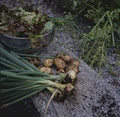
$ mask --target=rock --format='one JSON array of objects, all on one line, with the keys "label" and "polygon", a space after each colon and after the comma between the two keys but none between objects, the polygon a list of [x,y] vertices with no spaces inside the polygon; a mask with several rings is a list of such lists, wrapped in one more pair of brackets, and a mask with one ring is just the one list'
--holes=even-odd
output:
[{"label": "rock", "polygon": [[[75,89],[74,93],[63,102],[57,102],[53,100],[50,105],[48,111],[47,117],[119,117],[120,115],[119,111],[120,109],[120,95],[116,92],[114,87],[112,84],[108,84],[100,75],[93,70],[85,63],[81,60],[80,61],[81,65],[79,69],[80,69],[80,71],[77,76],[78,77],[77,81],[75,85]],[[41,116],[43,116],[45,111],[46,106],[51,95],[46,92],[45,92],[37,94],[33,97],[32,98],[34,104]],[[57,52],[61,52],[59,51],[65,52],[72,56],[73,57],[77,58],[72,52],[66,49],[60,47],[57,43],[53,41],[48,47],[40,51],[40,55],[49,56],[55,56]]]}]

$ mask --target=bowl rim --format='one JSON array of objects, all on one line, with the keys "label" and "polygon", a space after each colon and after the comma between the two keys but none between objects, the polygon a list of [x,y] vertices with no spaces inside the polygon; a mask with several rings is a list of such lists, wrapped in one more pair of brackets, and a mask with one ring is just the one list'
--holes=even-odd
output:
[{"label": "bowl rim", "polygon": [[[0,34],[3,36],[14,39],[19,40],[28,40],[30,38],[26,37],[20,37],[10,36],[6,34]],[[54,31],[54,27],[52,30],[42,35],[43,36],[45,36],[49,34]]]}]

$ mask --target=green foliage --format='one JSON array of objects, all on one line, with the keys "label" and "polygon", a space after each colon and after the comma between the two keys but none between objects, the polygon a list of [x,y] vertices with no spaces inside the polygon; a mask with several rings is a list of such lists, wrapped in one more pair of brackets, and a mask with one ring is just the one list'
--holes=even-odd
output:
[{"label": "green foliage", "polygon": [[48,21],[45,25],[41,32],[39,33],[41,34],[45,34],[43,33],[48,32],[52,30],[53,30],[54,26],[54,23],[52,21]]},{"label": "green foliage", "polygon": [[[2,11],[0,13],[1,14],[0,19],[0,25],[1,23],[0,30],[3,34],[4,33],[8,32],[9,33],[13,36],[21,36],[21,33],[25,36],[29,37],[29,34],[39,35],[44,28],[46,28],[46,25],[50,24],[48,18],[48,16],[42,13],[36,13],[34,9],[33,11],[28,11],[24,9],[26,8],[17,7],[19,8],[14,7],[16,8],[10,8],[8,9],[5,5],[5,9],[2,5],[1,7],[3,7]],[[50,25],[48,26],[49,30],[45,29],[43,33],[47,33],[45,32],[50,31]],[[6,28],[1,28],[1,26],[3,26]],[[7,28],[5,27],[7,24]],[[6,31],[3,29],[7,29]],[[54,28],[52,27],[51,27],[52,29],[51,30]],[[6,9],[8,10],[5,10]]]},{"label": "green foliage", "polygon": [[[84,39],[82,45],[81,43],[82,50],[82,54],[81,58],[82,58],[92,67],[96,66],[100,68],[106,63],[107,59],[107,48],[112,47],[117,47],[116,37],[114,36],[119,35],[120,22],[119,24],[120,16],[120,9],[118,8],[114,9],[113,7],[108,6],[105,4],[103,5],[102,1],[98,0],[99,1],[98,4],[96,1],[92,0],[92,2],[91,0],[92,4],[88,4],[86,1],[86,6],[87,4],[88,8],[84,16],[89,19],[93,21],[94,21],[95,25],[91,30],[89,33],[84,33],[83,36]],[[96,4],[93,4],[93,3],[97,3]],[[106,6],[108,7],[105,7]]]}]

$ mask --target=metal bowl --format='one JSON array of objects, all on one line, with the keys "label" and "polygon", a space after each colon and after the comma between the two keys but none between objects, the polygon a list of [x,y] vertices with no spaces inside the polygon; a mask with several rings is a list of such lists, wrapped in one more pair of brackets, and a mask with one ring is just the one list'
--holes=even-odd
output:
[{"label": "metal bowl", "polygon": [[42,38],[40,38],[36,41],[39,41],[36,43],[38,43],[36,47],[32,47],[31,43],[29,38],[17,37],[10,36],[2,34],[0,34],[0,43],[4,46],[10,50],[17,52],[24,53],[29,53],[34,52],[46,46],[53,40],[54,34],[54,30],[53,30],[49,32],[44,34],[43,36],[42,34]]}]

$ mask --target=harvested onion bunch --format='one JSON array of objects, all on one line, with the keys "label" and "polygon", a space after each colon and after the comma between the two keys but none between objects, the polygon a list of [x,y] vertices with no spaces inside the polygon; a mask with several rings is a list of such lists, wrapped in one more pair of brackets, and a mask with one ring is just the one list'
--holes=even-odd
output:
[{"label": "harvested onion bunch", "polygon": [[69,54],[61,52],[60,52],[56,54],[56,58],[60,58],[61,59],[65,62],[69,62],[71,58],[69,55]]},{"label": "harvested onion bunch", "polygon": [[40,70],[41,72],[49,74],[53,74],[53,70],[51,68],[47,67],[41,67]]},{"label": "harvested onion bunch", "polygon": [[65,77],[66,82],[71,82],[73,85],[75,83],[77,75],[75,71],[73,70],[69,70],[67,73],[67,77]]},{"label": "harvested onion bunch", "polygon": [[65,69],[66,65],[64,61],[58,58],[56,58],[55,60],[54,58],[54,63],[57,69]]},{"label": "harvested onion bunch", "polygon": [[51,67],[53,64],[53,59],[45,59],[44,62],[44,66],[47,67]]},{"label": "harvested onion bunch", "polygon": [[69,55],[69,54],[61,52],[60,52],[56,54],[56,58],[54,59],[54,63],[56,67],[58,70],[57,74],[64,72],[66,72],[67,76],[67,78],[66,76],[64,82],[69,83],[70,83],[74,84],[76,80],[78,71],[79,71],[80,61],[79,60],[75,58],[71,58]]},{"label": "harvested onion bunch", "polygon": [[66,73],[67,72],[71,70],[75,71],[77,74],[79,70],[79,66],[78,66],[74,64],[69,64],[66,69]]},{"label": "harvested onion bunch", "polygon": [[29,59],[30,63],[31,63],[35,65],[37,68],[40,64],[40,59],[38,58],[31,58]]},{"label": "harvested onion bunch", "polygon": [[74,58],[73,57],[70,61],[70,64],[73,64],[79,67],[80,65],[80,63],[78,59]]},{"label": "harvested onion bunch", "polygon": [[[16,54],[12,52],[10,53],[5,50],[2,48],[0,48],[0,66],[1,64],[4,69],[0,71],[2,72],[1,73],[0,87],[1,91],[1,108],[3,108],[20,101],[29,97],[36,94],[37,93],[46,89],[51,92],[52,92],[56,89],[60,92],[61,96],[60,98],[64,96],[64,94],[66,94],[72,91],[74,87],[73,85],[69,83],[67,84],[61,84],[61,81],[65,80],[66,74],[55,75],[51,75],[44,73],[41,72],[38,68],[21,57]],[[57,96],[59,96],[58,94]]]}]

